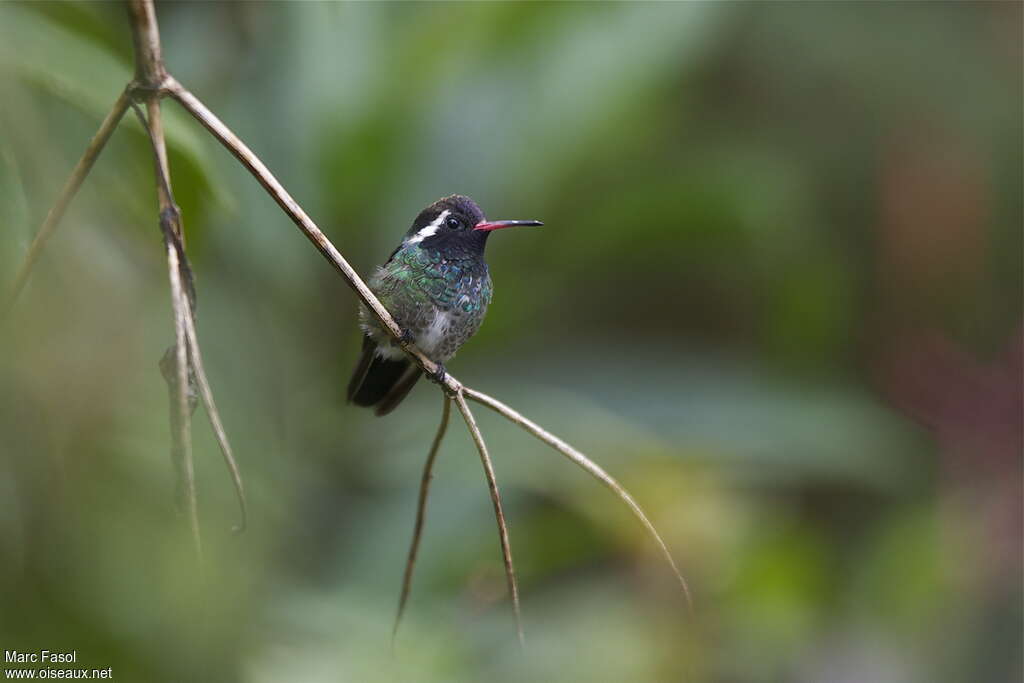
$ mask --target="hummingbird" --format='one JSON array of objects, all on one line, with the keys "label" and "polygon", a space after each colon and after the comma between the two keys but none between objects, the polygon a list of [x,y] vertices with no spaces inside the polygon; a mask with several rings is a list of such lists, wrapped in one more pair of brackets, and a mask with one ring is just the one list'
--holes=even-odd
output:
[{"label": "hummingbird", "polygon": [[[452,195],[438,200],[421,211],[387,262],[376,271],[367,284],[403,331],[404,341],[412,343],[439,368],[435,381],[442,382],[445,375],[444,365],[480,327],[492,297],[492,282],[484,255],[486,243],[494,230],[518,226],[540,226],[542,222],[534,220],[509,220],[489,221],[475,202],[466,196]],[[364,334],[361,355],[348,385],[347,396],[349,401],[361,406],[374,407],[377,415],[388,414],[403,400],[421,376],[423,370],[412,361],[364,304],[359,311],[360,326]]]}]

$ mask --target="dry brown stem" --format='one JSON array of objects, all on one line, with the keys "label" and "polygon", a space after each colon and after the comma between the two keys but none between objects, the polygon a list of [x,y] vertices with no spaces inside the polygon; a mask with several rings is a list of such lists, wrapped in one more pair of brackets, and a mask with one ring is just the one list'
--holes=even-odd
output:
[{"label": "dry brown stem", "polygon": [[202,556],[193,456],[191,446],[191,406],[189,396],[194,378],[234,486],[239,503],[241,519],[234,532],[243,531],[247,523],[247,507],[242,479],[219,414],[203,365],[194,316],[195,290],[184,247],[185,240],[180,211],[173,198],[160,105],[164,84],[168,77],[162,59],[159,32],[152,0],[130,0],[128,6],[131,22],[136,65],[134,94],[146,100],[148,118],[136,106],[136,112],[149,137],[153,152],[160,221],[168,254],[168,267],[171,272],[172,304],[176,330],[173,368],[170,373],[169,388],[172,398],[172,459],[180,460],[186,510],[198,556]]},{"label": "dry brown stem", "polygon": [[[181,311],[185,326],[185,345],[177,340],[174,349],[174,367],[165,370],[172,399],[172,460],[181,463],[180,473],[187,511],[191,517],[197,508],[190,436],[190,416],[194,409],[190,389],[196,385],[233,483],[240,509],[240,523],[233,528],[234,533],[243,532],[247,525],[247,505],[242,478],[221,420],[205,370],[195,325],[195,291],[191,271],[184,248],[184,234],[179,207],[175,203],[166,170],[166,154],[160,154],[160,129],[152,125],[133,102],[133,108],[148,135],[153,149],[159,201],[161,207],[160,224],[168,249],[175,252],[174,262],[178,272],[177,284],[181,291],[175,289],[172,301],[176,321]],[[185,378],[187,383],[183,385],[179,350],[183,345],[186,350]],[[197,523],[192,526],[197,548],[201,547]],[[178,392],[184,387],[185,404]]]},{"label": "dry brown stem", "polygon": [[451,409],[451,399],[446,395],[442,393],[443,407],[441,421],[424,465],[419,494],[414,531],[409,550],[398,607],[392,634],[392,642],[394,642],[410,592],[414,569],[425,520],[426,508],[430,485],[433,475],[433,467],[449,422]]},{"label": "dry brown stem", "polygon": [[181,478],[178,488],[184,495],[185,510],[198,560],[202,567],[202,549],[191,435],[192,406],[189,401],[190,367],[186,322],[191,316],[183,282],[188,280],[191,293],[191,277],[183,278],[182,273],[186,267],[179,210],[173,200],[158,91],[166,75],[162,60],[160,41],[154,6],[150,0],[129,0],[128,7],[132,32],[135,61],[134,95],[146,102],[148,117],[133,103],[137,117],[148,135],[152,146],[160,225],[164,236],[171,291],[171,300],[175,329],[175,344],[173,348],[173,366],[166,373],[171,403],[171,454]]},{"label": "dry brown stem", "polygon": [[526,647],[521,620],[518,588],[513,563],[507,526],[495,475],[485,442],[472,413],[464,398],[464,390],[458,392],[454,399],[470,432],[479,453],[485,473],[494,509],[499,532],[500,542],[507,582],[516,621],[518,639],[521,647]]},{"label": "dry brown stem", "polygon": [[173,409],[178,416],[177,431],[173,436],[176,448],[181,448],[186,512],[198,560],[202,564],[202,545],[199,521],[191,438],[190,407],[188,403],[188,370],[186,325],[187,311],[187,300],[185,296],[177,250],[171,240],[165,240],[175,326],[175,375],[172,390],[174,405]]}]

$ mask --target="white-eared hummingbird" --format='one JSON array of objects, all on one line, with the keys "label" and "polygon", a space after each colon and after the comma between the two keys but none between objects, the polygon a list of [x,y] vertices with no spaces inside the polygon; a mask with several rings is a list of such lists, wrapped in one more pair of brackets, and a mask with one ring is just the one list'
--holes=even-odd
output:
[{"label": "white-eared hummingbird", "polygon": [[[483,253],[492,230],[517,226],[539,226],[542,222],[534,220],[488,221],[479,207],[467,196],[453,195],[438,200],[420,212],[399,246],[369,280],[368,285],[391,314],[410,342],[440,367],[438,379],[443,378],[444,365],[479,328],[492,297],[492,282]],[[364,305],[360,311],[360,323],[364,333],[361,356],[348,386],[348,400],[360,406],[374,406],[377,415],[387,414],[401,402],[422,374],[420,367],[412,362]]]}]

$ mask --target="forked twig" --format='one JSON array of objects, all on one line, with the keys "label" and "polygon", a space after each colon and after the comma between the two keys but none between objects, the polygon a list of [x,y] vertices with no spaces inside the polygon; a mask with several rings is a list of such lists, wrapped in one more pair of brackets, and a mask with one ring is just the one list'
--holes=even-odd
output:
[{"label": "forked twig", "polygon": [[15,277],[3,309],[0,313],[5,314],[12,308],[26,283],[32,269],[48,240],[55,231],[67,208],[125,113],[132,99],[127,87],[119,96],[74,168],[28,249]]},{"label": "forked twig", "polygon": [[[166,154],[161,157],[159,150],[160,131],[150,124],[154,118],[147,121],[138,106],[133,103],[133,108],[149,137],[156,162],[156,171],[162,206],[166,201],[166,207],[161,212],[161,225],[165,239],[175,253],[175,260],[179,265],[179,279],[185,282],[187,289],[183,287],[181,305],[184,309],[185,330],[188,354],[187,377],[194,377],[209,420],[232,480],[240,510],[240,523],[231,529],[235,533],[243,532],[247,525],[247,503],[242,478],[221,420],[203,364],[195,323],[195,291],[193,277],[184,249],[180,212],[175,202],[165,170]],[[195,481],[186,481],[186,491],[189,510],[195,507]],[[186,460],[185,475],[189,476],[190,466]],[[187,457],[191,457],[191,452],[186,452]]]},{"label": "forked twig", "polygon": [[187,320],[191,315],[188,304],[194,297],[194,282],[183,247],[180,211],[173,199],[159,100],[154,91],[166,76],[162,60],[159,33],[152,0],[130,0],[127,4],[132,32],[135,65],[134,94],[140,94],[147,102],[148,118],[133,101],[132,106],[151,143],[159,209],[159,221],[165,244],[172,291],[172,306],[175,323],[174,367],[169,370],[161,364],[171,394],[172,458],[180,458],[179,476],[184,478],[184,488],[179,480],[179,490],[183,489],[186,509],[195,546],[202,568],[202,549],[191,438],[191,419],[194,408],[190,393],[192,374],[188,347]]},{"label": "forked twig", "polygon": [[191,424],[192,406],[189,401],[189,380],[188,339],[185,320],[189,316],[182,274],[185,262],[176,237],[180,232],[179,210],[174,203],[168,180],[165,148],[161,154],[163,144],[162,129],[158,128],[159,110],[150,108],[148,120],[137,103],[132,102],[132,107],[152,146],[159,208],[159,221],[166,250],[171,292],[171,299],[175,328],[174,365],[168,381],[171,397],[172,457],[184,480],[184,486],[178,486],[184,495],[185,509],[197,557],[201,567],[203,557],[191,437]]},{"label": "forked twig", "polygon": [[518,639],[521,647],[525,647],[525,640],[521,620],[519,599],[517,583],[513,564],[508,532],[499,492],[493,468],[485,442],[462,392],[455,394],[454,399],[463,417],[477,447],[485,473],[497,521],[506,576],[516,622]]},{"label": "forked twig", "polygon": [[132,109],[153,147],[154,174],[157,179],[157,196],[160,207],[160,225],[167,254],[167,267],[171,284],[171,308],[174,313],[174,367],[165,376],[171,396],[171,455],[184,481],[177,486],[184,496],[185,512],[201,567],[203,562],[203,540],[199,522],[199,504],[196,493],[196,468],[191,447],[191,417],[195,405],[188,400],[190,383],[188,355],[188,335],[185,321],[190,316],[184,282],[190,282],[190,278],[182,278],[185,261],[176,236],[181,233],[180,214],[173,198],[167,172],[167,152],[164,146],[163,129],[159,127],[160,109],[150,108],[150,116],[146,117],[137,103],[131,102]]},{"label": "forked twig", "polygon": [[601,482],[625,503],[644,526],[658,546],[680,584],[688,606],[692,610],[692,600],[688,584],[676,564],[667,546],[640,506],[624,487],[620,484],[602,468],[576,449],[503,403],[486,394],[464,386],[463,392],[465,396],[493,410],[555,449]]},{"label": "forked twig", "polygon": [[392,634],[392,643],[394,643],[410,592],[413,573],[425,520],[426,508],[430,485],[433,475],[433,467],[449,422],[451,407],[451,399],[442,392],[443,408],[441,420],[427,458],[425,462],[420,486],[417,511],[413,535],[409,550],[398,607]]}]

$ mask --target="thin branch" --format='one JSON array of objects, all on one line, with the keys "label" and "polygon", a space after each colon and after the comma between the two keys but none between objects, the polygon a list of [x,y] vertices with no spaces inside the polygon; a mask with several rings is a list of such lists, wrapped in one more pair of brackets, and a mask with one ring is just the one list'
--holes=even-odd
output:
[{"label": "thin branch", "polygon": [[602,468],[576,449],[503,403],[486,394],[464,386],[463,392],[465,396],[493,410],[530,433],[556,450],[600,481],[623,501],[640,521],[657,544],[679,582],[689,608],[692,609],[692,600],[688,584],[678,568],[667,546],[640,506],[624,487],[620,484]]},{"label": "thin branch", "polygon": [[[161,213],[172,211],[176,214],[177,219],[171,222],[171,227],[176,241],[184,245],[184,233],[181,225],[179,208],[174,201],[164,133],[162,123],[161,107],[159,99],[151,98],[146,102],[147,106],[146,128],[152,145],[157,183],[158,203]],[[187,261],[181,258],[182,266],[188,268]]]},{"label": "thin branch", "polygon": [[525,647],[524,631],[522,627],[517,583],[512,558],[507,526],[502,507],[501,500],[493,468],[485,442],[461,390],[454,398],[476,445],[483,465],[497,521],[506,576],[516,621],[518,639],[521,647]]},{"label": "thin branch", "polygon": [[[169,211],[177,211],[170,184],[170,175],[160,106],[161,88],[167,76],[163,61],[158,25],[153,0],[129,0],[127,4],[130,20],[135,62],[135,79],[131,85],[134,94],[147,102],[147,117],[143,117],[136,106],[136,113],[148,134],[153,148],[159,207],[162,215]],[[179,241],[182,237],[179,219],[173,227]]]},{"label": "thin branch", "polygon": [[[133,103],[133,109],[148,134],[153,150],[161,204],[166,200],[168,208],[161,210],[161,226],[166,240],[173,245],[178,258],[180,278],[185,284],[183,299],[188,347],[190,389],[194,378],[223,457],[230,474],[240,509],[240,523],[232,528],[233,533],[241,533],[247,526],[247,502],[242,478],[221,420],[203,364],[195,323],[194,309],[196,298],[192,272],[184,248],[180,210],[175,202],[166,172],[166,154],[160,155],[160,132],[146,120],[138,106]],[[189,510],[195,504],[186,494]],[[194,482],[188,484],[186,491],[194,489]],[[173,448],[188,456],[179,445]],[[190,416],[192,411],[192,405],[188,405]],[[177,421],[172,418],[172,429]]]},{"label": "thin branch", "polygon": [[185,318],[190,358],[205,409],[233,483],[240,512],[240,522],[231,529],[234,534],[242,533],[247,527],[247,501],[240,470],[234,456],[225,430],[223,426],[203,364],[192,311],[187,295],[182,300],[187,313]]},{"label": "thin branch", "polygon": [[425,520],[426,508],[430,485],[433,475],[433,467],[449,422],[451,407],[451,399],[446,395],[442,393],[443,409],[441,420],[424,466],[420,487],[417,511],[413,535],[405,569],[399,603],[392,634],[392,643],[394,643],[410,592],[414,569]]},{"label": "thin branch", "polygon": [[163,61],[158,25],[152,0],[129,0],[128,7],[131,26],[135,59],[135,80],[140,86],[153,90],[158,88],[167,76]]},{"label": "thin branch", "polygon": [[133,102],[133,108],[152,145],[161,228],[163,232],[172,292],[171,300],[175,326],[174,364],[171,369],[161,364],[171,397],[172,460],[185,484],[179,479],[179,492],[183,492],[186,512],[200,565],[202,565],[202,549],[191,438],[191,418],[194,405],[189,402],[190,374],[186,320],[189,315],[182,275],[183,264],[188,263],[180,246],[180,213],[173,200],[157,89],[166,76],[162,58],[157,21],[152,0],[129,0],[128,7],[135,59],[135,79],[132,85],[134,91],[147,101],[148,119]]},{"label": "thin branch", "polygon": [[191,412],[188,403],[187,314],[188,303],[183,288],[177,250],[168,234],[165,241],[175,323],[175,380],[173,384],[176,411],[179,417],[175,438],[181,449],[185,486],[186,511],[198,559],[201,565],[203,556],[198,514],[194,467],[192,452],[190,420]]},{"label": "thin branch", "polygon": [[92,168],[94,163],[110,138],[128,107],[131,99],[128,89],[121,93],[72,171],[62,190],[32,242],[18,270],[3,310],[4,316],[13,307],[25,284],[33,267],[46,243],[55,231],[68,206]]},{"label": "thin branch", "polygon": [[[152,119],[148,120],[136,103],[131,104],[152,145],[158,198],[160,224],[165,243],[172,296],[171,300],[175,326],[175,337],[173,373],[166,374],[171,401],[172,459],[180,469],[184,482],[185,509],[198,559],[202,564],[202,545],[198,515],[198,509],[191,438],[191,418],[193,407],[189,401],[190,374],[187,322],[190,312],[182,276],[184,254],[179,251],[179,243],[176,237],[180,232],[180,213],[172,198],[166,167],[166,153],[159,153],[163,146],[162,129],[155,127]],[[159,102],[156,111],[159,122]],[[150,117],[155,113],[151,106]]]}]

